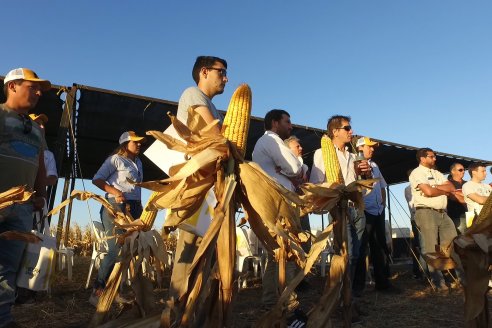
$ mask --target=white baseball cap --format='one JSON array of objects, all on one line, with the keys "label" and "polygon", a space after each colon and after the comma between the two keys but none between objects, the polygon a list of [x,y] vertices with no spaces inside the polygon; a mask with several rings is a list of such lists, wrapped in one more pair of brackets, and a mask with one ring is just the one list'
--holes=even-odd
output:
[{"label": "white baseball cap", "polygon": [[40,83],[42,92],[43,91],[48,91],[51,89],[51,85],[50,81],[42,79],[39,78],[37,74],[33,71],[29,69],[25,68],[18,68],[12,70],[8,72],[6,76],[5,75],[4,84],[5,84],[11,81],[18,80],[24,80],[36,82]]},{"label": "white baseball cap", "polygon": [[146,138],[138,136],[134,131],[126,131],[120,136],[119,140],[119,144],[123,144],[124,142],[131,141],[137,141],[144,142]]},{"label": "white baseball cap", "polygon": [[360,137],[356,142],[356,147],[367,145],[368,146],[378,146],[379,144],[379,143],[374,141],[367,137]]}]

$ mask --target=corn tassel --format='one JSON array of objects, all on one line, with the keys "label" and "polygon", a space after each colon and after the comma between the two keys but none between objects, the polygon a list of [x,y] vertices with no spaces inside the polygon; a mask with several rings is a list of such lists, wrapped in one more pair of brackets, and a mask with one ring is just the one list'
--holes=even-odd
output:
[{"label": "corn tassel", "polygon": [[222,128],[223,135],[236,146],[239,152],[244,156],[246,150],[246,146],[250,120],[252,101],[252,95],[250,87],[246,84],[241,84],[235,91],[231,98]]},{"label": "corn tassel", "polygon": [[340,166],[336,152],[335,148],[331,139],[328,136],[324,135],[321,139],[321,145],[323,160],[325,168],[326,182],[344,184],[344,181]]}]

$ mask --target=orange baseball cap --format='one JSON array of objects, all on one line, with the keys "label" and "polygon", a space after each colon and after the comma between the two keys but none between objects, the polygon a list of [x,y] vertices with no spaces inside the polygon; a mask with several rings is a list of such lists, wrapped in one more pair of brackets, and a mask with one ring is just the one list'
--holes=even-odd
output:
[{"label": "orange baseball cap", "polygon": [[39,78],[37,74],[33,71],[27,68],[18,68],[10,71],[6,75],[4,80],[4,84],[11,81],[18,80],[23,80],[36,82],[40,83],[42,92],[43,91],[48,91],[51,89],[51,85],[50,81],[42,79]]}]

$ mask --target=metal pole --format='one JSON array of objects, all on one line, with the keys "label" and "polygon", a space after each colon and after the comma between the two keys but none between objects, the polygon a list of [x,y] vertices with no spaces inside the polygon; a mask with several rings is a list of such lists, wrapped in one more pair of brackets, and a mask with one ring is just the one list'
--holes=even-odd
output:
[{"label": "metal pole", "polygon": [[391,245],[391,250],[393,250],[393,241],[392,234],[393,236],[392,229],[392,223],[391,216],[392,218],[391,209],[390,193],[389,184],[386,189],[386,191],[387,195],[386,195],[388,211],[388,218],[390,235],[391,241],[390,239]]},{"label": "metal pole", "polygon": [[[62,235],[64,218],[65,214],[65,207],[63,207],[60,211],[57,229],[56,240],[57,249],[59,248]],[[65,179],[61,202],[63,202],[67,198],[69,186],[70,179],[65,178]]]},{"label": "metal pole", "polygon": [[[72,202],[70,202],[68,206],[67,223],[66,221],[65,232],[65,239],[64,237],[65,246],[67,246],[69,238],[70,227],[72,208]],[[75,175],[76,177],[75,172],[72,172],[70,190],[70,194],[73,192],[75,184],[75,179],[76,181]]]}]

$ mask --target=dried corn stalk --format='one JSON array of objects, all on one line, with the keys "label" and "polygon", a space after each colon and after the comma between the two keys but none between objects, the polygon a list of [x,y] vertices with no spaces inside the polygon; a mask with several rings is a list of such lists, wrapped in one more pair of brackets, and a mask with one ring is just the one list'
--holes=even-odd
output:
[{"label": "dried corn stalk", "polygon": [[14,204],[20,204],[28,202],[33,194],[31,191],[26,190],[26,186],[16,186],[18,187],[13,187],[8,190],[4,192],[0,193],[0,210],[10,206]]}]

